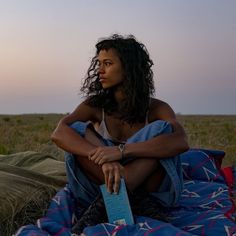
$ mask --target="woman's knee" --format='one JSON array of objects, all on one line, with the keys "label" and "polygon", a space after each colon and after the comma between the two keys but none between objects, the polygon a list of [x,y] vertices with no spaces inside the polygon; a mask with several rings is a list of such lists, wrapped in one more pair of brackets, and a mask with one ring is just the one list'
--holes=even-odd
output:
[{"label": "woman's knee", "polygon": [[150,126],[149,128],[153,130],[157,135],[166,133],[170,133],[172,132],[172,128],[171,124],[167,121],[161,120],[158,120],[154,121],[149,124]]},{"label": "woman's knee", "polygon": [[169,122],[161,120],[158,120],[150,123],[140,130],[130,138],[127,141],[127,143],[134,143],[139,142],[146,141],[150,139],[159,135],[164,134],[171,133],[172,131],[172,127]]},{"label": "woman's knee", "polygon": [[98,135],[95,130],[92,124],[88,122],[85,122],[77,121],[72,124],[69,126],[84,138],[88,141],[94,144],[95,145],[99,146],[104,145],[104,144],[100,138],[99,139]]},{"label": "woman's knee", "polygon": [[85,122],[77,121],[73,123],[70,125],[71,128],[78,133],[83,137],[85,136],[85,134],[87,127],[89,124],[90,123]]}]

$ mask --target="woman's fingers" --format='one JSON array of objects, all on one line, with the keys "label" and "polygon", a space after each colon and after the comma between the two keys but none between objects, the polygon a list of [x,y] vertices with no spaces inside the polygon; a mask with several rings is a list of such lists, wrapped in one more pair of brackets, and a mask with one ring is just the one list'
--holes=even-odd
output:
[{"label": "woman's fingers", "polygon": [[94,155],[97,151],[97,149],[93,149],[93,150],[89,152],[88,157],[89,160],[93,160],[92,159]]},{"label": "woman's fingers", "polygon": [[107,187],[108,189],[108,180],[109,174],[106,172],[105,171],[104,176],[105,184]]},{"label": "woman's fingers", "polygon": [[88,157],[88,159],[92,161],[97,164],[102,158],[103,156],[103,152],[98,150],[94,152],[91,152]]},{"label": "woman's fingers", "polygon": [[105,163],[102,167],[102,171],[103,169],[105,183],[107,187],[107,191],[110,193],[113,193],[113,191],[116,195],[119,191],[120,185],[120,181],[122,173],[122,169],[119,163]]},{"label": "woman's fingers", "polygon": [[113,191],[114,176],[113,173],[110,173],[108,179],[108,183],[107,188],[109,193],[112,193]]},{"label": "woman's fingers", "polygon": [[92,161],[96,164],[101,165],[107,162],[111,162],[113,161],[120,160],[120,153],[119,149],[115,146],[109,147],[99,147],[91,151],[88,156],[88,159]]},{"label": "woman's fingers", "polygon": [[120,186],[120,181],[121,177],[119,172],[117,170],[115,173],[114,179],[113,190],[115,194],[118,194]]},{"label": "woman's fingers", "polygon": [[108,188],[109,192],[115,192],[113,193],[118,194],[120,186],[120,181],[121,177],[120,173],[120,169],[115,165],[113,168],[111,173],[110,174],[108,182]]},{"label": "woman's fingers", "polygon": [[91,159],[95,164],[99,164],[97,163],[102,159],[103,153],[97,153],[97,155],[92,157]]}]

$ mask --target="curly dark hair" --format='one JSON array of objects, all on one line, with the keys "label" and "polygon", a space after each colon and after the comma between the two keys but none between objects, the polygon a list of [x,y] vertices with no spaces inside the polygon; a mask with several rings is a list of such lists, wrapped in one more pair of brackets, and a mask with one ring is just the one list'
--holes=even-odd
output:
[{"label": "curly dark hair", "polygon": [[[115,34],[110,37],[100,40],[96,45],[96,55],[93,57],[81,90],[87,96],[87,104],[93,106],[104,108],[105,112],[110,114],[118,110],[119,118],[131,124],[137,122],[144,122],[149,106],[151,96],[154,92],[153,72],[151,68],[153,64],[145,45],[137,41],[133,35],[125,37]],[[122,105],[118,107],[113,95],[114,88],[103,89],[99,81],[98,66],[98,55],[101,50],[108,50],[111,49],[115,49],[121,61],[125,75],[125,79],[122,84],[122,90],[126,94],[126,98]]]}]

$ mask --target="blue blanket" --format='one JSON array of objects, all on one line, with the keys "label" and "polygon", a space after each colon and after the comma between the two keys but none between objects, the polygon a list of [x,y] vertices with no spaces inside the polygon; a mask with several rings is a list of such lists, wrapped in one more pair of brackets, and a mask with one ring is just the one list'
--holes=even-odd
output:
[{"label": "blue blanket", "polygon": [[[228,168],[227,172],[221,169],[221,162],[224,155],[223,151],[205,150],[200,149],[196,150],[193,149],[181,155],[182,167],[184,175],[184,187],[178,206],[166,208],[166,213],[168,217],[169,223],[164,222],[141,216],[135,216],[135,225],[123,225],[119,226],[106,223],[88,227],[84,229],[84,234],[88,236],[91,235],[123,235],[166,235],[170,236],[191,235],[207,235],[211,236],[232,235],[236,235],[235,206],[233,199],[236,190],[233,186],[233,182],[236,182],[236,171],[232,168]],[[71,235],[71,229],[76,220],[75,217],[79,208],[69,186],[67,185],[57,193],[51,202],[46,215],[38,220],[35,225],[27,225],[20,228],[15,235],[26,236],[38,235],[46,236],[51,235],[60,236]]]}]

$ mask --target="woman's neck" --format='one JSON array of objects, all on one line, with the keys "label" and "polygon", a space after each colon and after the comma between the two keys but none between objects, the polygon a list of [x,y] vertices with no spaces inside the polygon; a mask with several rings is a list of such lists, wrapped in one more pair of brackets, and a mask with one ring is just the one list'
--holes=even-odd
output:
[{"label": "woman's neck", "polygon": [[119,104],[120,105],[125,99],[125,95],[121,87],[117,87],[115,91],[114,92],[114,97],[118,105]]}]

